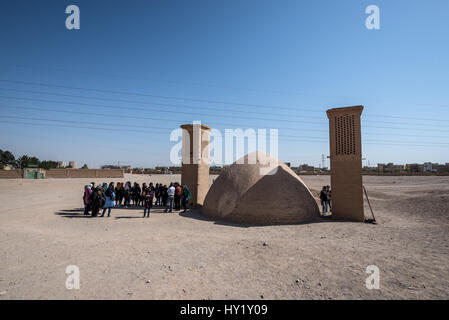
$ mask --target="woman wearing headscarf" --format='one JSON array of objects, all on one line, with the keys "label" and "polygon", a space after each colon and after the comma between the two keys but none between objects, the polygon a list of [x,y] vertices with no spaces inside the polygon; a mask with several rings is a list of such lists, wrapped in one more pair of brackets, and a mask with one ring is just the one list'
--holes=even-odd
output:
[{"label": "woman wearing headscarf", "polygon": [[141,188],[139,184],[135,182],[133,188],[132,192],[133,202],[134,206],[138,206],[140,201],[140,197],[142,192]]},{"label": "woman wearing headscarf", "polygon": [[121,191],[121,183],[119,182],[117,182],[117,184],[115,188],[116,201],[115,202],[115,207],[120,207],[121,205],[122,200]]},{"label": "woman wearing headscarf", "polygon": [[150,187],[146,188],[145,187],[144,196],[144,213],[143,217],[150,217],[150,210],[152,206],[154,196],[154,192],[152,188]]},{"label": "woman wearing headscarf", "polygon": [[164,185],[161,190],[162,206],[166,207],[168,198],[168,189],[167,185]]},{"label": "woman wearing headscarf", "polygon": [[162,205],[161,204],[160,197],[161,199],[161,185],[158,183],[156,183],[155,192],[156,201],[155,205],[158,206]]},{"label": "woman wearing headscarf", "polygon": [[191,198],[191,194],[189,189],[188,188],[186,184],[185,184],[182,191],[182,203],[184,210],[183,212],[185,213],[187,209],[187,205],[189,202]]},{"label": "woman wearing headscarf", "polygon": [[92,217],[96,217],[98,214],[100,209],[103,205],[103,199],[102,195],[101,188],[99,185],[93,192],[91,196],[91,198],[90,205],[92,209],[92,213],[91,215]]},{"label": "woman wearing headscarf", "polygon": [[125,209],[126,207],[127,209],[130,204],[131,196],[131,191],[132,187],[131,186],[131,182],[129,181],[127,181],[124,188],[124,205]]},{"label": "woman wearing headscarf", "polygon": [[90,206],[90,197],[92,193],[93,192],[91,188],[93,186],[90,184],[85,186],[85,189],[83,197],[84,207],[84,215],[88,215],[89,214]]},{"label": "woman wearing headscarf", "polygon": [[146,183],[143,183],[142,186],[142,190],[140,196],[141,205],[144,206],[145,204],[145,194],[147,187]]},{"label": "woman wearing headscarf", "polygon": [[108,217],[110,217],[111,210],[114,205],[115,194],[114,191],[114,184],[112,181],[108,187],[106,184],[105,197],[105,203],[103,209],[103,211],[101,217],[103,217],[106,211],[107,209],[108,211]]}]

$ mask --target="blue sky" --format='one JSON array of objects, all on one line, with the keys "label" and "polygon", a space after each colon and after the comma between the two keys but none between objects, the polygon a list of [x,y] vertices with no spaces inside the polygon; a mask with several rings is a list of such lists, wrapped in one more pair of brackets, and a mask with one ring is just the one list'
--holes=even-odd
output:
[{"label": "blue sky", "polygon": [[[279,128],[279,158],[295,165],[302,163],[318,165],[322,154],[328,155],[328,122],[324,111],[328,108],[361,104],[365,106],[362,121],[363,156],[373,165],[379,162],[409,163],[414,162],[449,162],[449,58],[449,2],[445,0],[419,1],[394,0],[298,1],[233,0],[219,1],[152,1],[38,1],[6,0],[0,2],[0,148],[12,151],[16,156],[24,154],[35,155],[41,159],[72,160],[94,167],[118,162],[140,167],[169,165],[169,152],[174,143],[169,141],[169,132],[183,123],[199,120],[221,130],[228,128]],[[78,5],[81,13],[80,30],[67,30],[65,7],[71,4]],[[367,30],[365,8],[372,3],[380,8],[380,30]]]}]

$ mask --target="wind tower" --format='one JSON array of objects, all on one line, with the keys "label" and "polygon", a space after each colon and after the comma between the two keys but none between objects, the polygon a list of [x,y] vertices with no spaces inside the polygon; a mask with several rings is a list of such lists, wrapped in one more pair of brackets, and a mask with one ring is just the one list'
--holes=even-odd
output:
[{"label": "wind tower", "polygon": [[360,119],[363,110],[363,106],[355,106],[351,107],[334,108],[326,111],[329,119],[330,155],[331,184],[332,196],[332,217],[338,219],[356,221],[364,221],[363,185],[362,180],[361,131],[361,123]]},{"label": "wind tower", "polygon": [[180,125],[183,130],[182,139],[182,168],[181,183],[182,185],[186,184],[188,187],[192,195],[190,202],[193,207],[200,207],[203,205],[205,197],[209,189],[209,161],[210,127],[203,124],[193,122],[193,124]]}]

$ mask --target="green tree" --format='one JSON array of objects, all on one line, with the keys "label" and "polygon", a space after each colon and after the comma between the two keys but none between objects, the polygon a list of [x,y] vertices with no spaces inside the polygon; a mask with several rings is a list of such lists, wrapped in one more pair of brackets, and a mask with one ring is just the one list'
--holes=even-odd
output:
[{"label": "green tree", "polygon": [[83,169],[88,169],[88,168],[87,164],[85,164],[80,168]]},{"label": "green tree", "polygon": [[45,160],[40,162],[39,167],[47,170],[58,167],[58,162],[49,160]]},{"label": "green tree", "polygon": [[8,165],[15,166],[16,163],[14,155],[12,153],[8,151],[4,151],[0,149],[0,169],[2,169],[6,166]]},{"label": "green tree", "polygon": [[39,165],[40,163],[38,158],[34,157],[29,157],[28,155],[24,155],[22,156],[16,160],[17,166],[17,167],[22,169],[25,168],[30,165]]}]

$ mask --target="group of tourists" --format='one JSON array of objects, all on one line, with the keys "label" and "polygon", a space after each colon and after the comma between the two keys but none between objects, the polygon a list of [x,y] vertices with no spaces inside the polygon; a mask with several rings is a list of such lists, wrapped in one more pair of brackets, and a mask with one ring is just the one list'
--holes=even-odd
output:
[{"label": "group of tourists", "polygon": [[83,198],[84,206],[84,215],[89,215],[89,211],[93,217],[97,216],[102,208],[100,217],[104,217],[105,212],[109,218],[112,208],[143,207],[144,212],[143,217],[149,217],[151,207],[156,206],[165,207],[164,212],[172,212],[173,210],[181,210],[181,205],[185,213],[191,197],[190,191],[186,185],[182,186],[178,183],[170,183],[169,186],[157,183],[156,185],[143,183],[141,187],[136,181],[132,186],[130,181],[124,183],[119,181],[116,185],[112,182],[108,184],[104,181],[101,185],[97,185],[93,182],[85,186]]},{"label": "group of tourists", "polygon": [[321,201],[322,209],[322,214],[328,213],[327,212],[329,207],[329,211],[332,212],[332,203],[331,190],[329,185],[326,186],[323,186],[319,196]]}]

